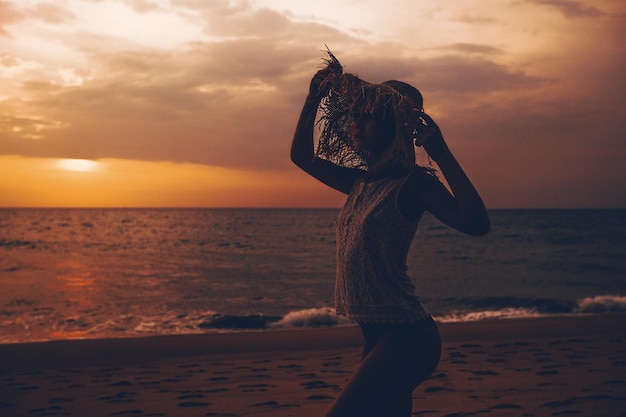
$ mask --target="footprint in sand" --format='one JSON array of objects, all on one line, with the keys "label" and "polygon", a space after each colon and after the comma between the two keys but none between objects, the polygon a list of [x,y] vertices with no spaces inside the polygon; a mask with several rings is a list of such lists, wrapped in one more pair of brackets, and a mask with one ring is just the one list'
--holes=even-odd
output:
[{"label": "footprint in sand", "polygon": [[497,404],[492,406],[487,409],[487,413],[495,410],[505,410],[516,409],[520,409],[524,408],[520,405],[512,403],[504,403],[502,404]]},{"label": "footprint in sand", "polygon": [[266,402],[251,404],[250,407],[256,407],[271,406],[275,406],[279,404],[277,401],[268,401]]},{"label": "footprint in sand", "polygon": [[185,372],[183,372],[183,377],[189,377],[194,375],[199,374],[207,373],[206,369],[202,368],[198,366],[189,366],[185,368],[178,367]]},{"label": "footprint in sand", "polygon": [[426,393],[433,393],[445,391],[453,391],[452,389],[440,386],[430,386],[432,387],[425,388],[423,392]]},{"label": "footprint in sand", "polygon": [[181,369],[197,368],[201,367],[201,365],[196,363],[191,363],[193,364],[184,364],[178,365],[178,368]]},{"label": "footprint in sand", "polygon": [[267,387],[272,387],[275,385],[265,384],[244,384],[239,386],[241,390],[241,392],[266,392],[268,391]]},{"label": "footprint in sand", "polygon": [[97,398],[97,400],[102,401],[108,402],[109,404],[120,403],[132,403],[136,402],[134,398],[138,396],[139,394],[132,392],[120,392],[112,396],[106,396]]},{"label": "footprint in sand", "polygon": [[478,376],[495,376],[500,374],[497,372],[492,371],[488,370],[478,370],[474,371],[468,371],[471,373]]},{"label": "footprint in sand", "polygon": [[115,416],[134,415],[138,415],[143,414],[143,410],[139,409],[134,409],[130,410],[125,410],[117,412],[112,413],[108,414],[111,416]]},{"label": "footprint in sand", "polygon": [[295,364],[290,364],[286,365],[279,365],[278,368],[281,369],[286,369],[290,370],[292,369],[298,371],[299,371],[303,369],[303,366]]},{"label": "footprint in sand", "polygon": [[181,382],[181,380],[177,378],[167,378],[162,380],[161,379],[160,383],[177,383]]},{"label": "footprint in sand", "polygon": [[326,400],[334,400],[335,398],[335,397],[324,395],[313,395],[308,397],[307,396],[307,400],[317,401]]},{"label": "footprint in sand", "polygon": [[162,384],[158,381],[155,381],[151,380],[147,379],[149,380],[138,380],[137,383],[138,385],[143,386],[158,385]]},{"label": "footprint in sand", "polygon": [[184,400],[195,399],[204,398],[204,395],[200,394],[184,394],[186,395],[182,395],[176,399],[180,400]]},{"label": "footprint in sand", "polygon": [[467,364],[468,362],[462,359],[468,358],[467,357],[467,355],[463,354],[464,353],[454,351],[450,351],[447,355],[449,357],[445,359],[448,360],[453,364]]},{"label": "footprint in sand", "polygon": [[566,366],[564,365],[556,364],[554,365],[546,365],[542,367],[542,371],[537,372],[536,375],[557,375],[560,373],[557,369],[557,368],[561,368]]},{"label": "footprint in sand", "polygon": [[214,377],[208,378],[208,381],[216,382],[217,381],[226,381],[230,378],[221,376],[219,377]]},{"label": "footprint in sand", "polygon": [[537,352],[539,353],[534,353],[533,355],[535,358],[535,362],[539,363],[544,362],[550,362],[553,360],[550,358],[550,354],[545,352]]},{"label": "footprint in sand", "polygon": [[124,386],[130,386],[133,384],[129,381],[124,380],[122,381],[115,382],[113,383],[107,385],[109,386],[117,387]]},{"label": "footprint in sand", "polygon": [[61,413],[62,407],[58,406],[50,406],[52,407],[47,407],[43,408],[33,409],[28,412],[33,413],[37,413],[43,415],[69,415],[69,413]]},{"label": "footprint in sand", "polygon": [[572,405],[575,402],[571,400],[565,400],[563,401],[553,401],[547,402],[542,405],[542,407],[549,408],[557,408],[564,407]]},{"label": "footprint in sand", "polygon": [[57,404],[73,402],[74,401],[72,398],[62,397],[54,397],[56,398],[52,398],[48,399],[48,403],[51,404]]},{"label": "footprint in sand", "polygon": [[23,386],[19,388],[18,389],[18,390],[23,391],[31,391],[40,389],[40,387],[39,386],[31,385],[25,385],[27,386]]},{"label": "footprint in sand", "polygon": [[299,404],[293,404],[290,403],[286,404],[280,404],[273,407],[271,408],[276,409],[295,408],[301,407],[301,405]]},{"label": "footprint in sand", "polygon": [[230,390],[226,388],[217,388],[215,389],[206,390],[203,392],[208,393],[220,393],[227,392]]},{"label": "footprint in sand", "polygon": [[535,375],[544,376],[556,375],[560,374],[560,372],[554,369],[550,369],[552,370],[547,370],[536,372]]},{"label": "footprint in sand", "polygon": [[199,407],[205,407],[210,405],[210,404],[206,402],[191,401],[187,401],[185,402],[184,402],[177,404],[177,406],[182,408]]},{"label": "footprint in sand", "polygon": [[461,344],[460,347],[471,354],[485,354],[488,352],[484,350],[483,351],[483,346],[479,344]]}]

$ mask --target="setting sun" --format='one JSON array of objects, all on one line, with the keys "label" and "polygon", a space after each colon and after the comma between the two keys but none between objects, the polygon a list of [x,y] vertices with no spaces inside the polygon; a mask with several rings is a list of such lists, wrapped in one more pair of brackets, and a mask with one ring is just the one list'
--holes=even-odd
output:
[{"label": "setting sun", "polygon": [[0,181],[0,207],[208,207],[270,207],[274,206],[311,207],[333,207],[339,204],[340,194],[321,185],[306,181],[306,174],[277,170],[245,170],[186,163],[156,162],[115,159],[86,160],[76,159],[27,158],[16,156],[0,156],[0,178],[8,178],[8,181]]},{"label": "setting sun", "polygon": [[96,161],[84,159],[60,159],[57,165],[60,169],[77,172],[90,172],[99,169],[100,163]]}]

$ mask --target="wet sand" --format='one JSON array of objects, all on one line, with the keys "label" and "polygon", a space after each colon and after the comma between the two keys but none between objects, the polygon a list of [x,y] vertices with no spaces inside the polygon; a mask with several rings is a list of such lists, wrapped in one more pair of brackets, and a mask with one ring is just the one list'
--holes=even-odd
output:
[{"label": "wet sand", "polygon": [[[322,416],[359,363],[361,338],[356,327],[290,331],[67,341],[0,345],[0,416],[14,417],[23,416],[248,416],[305,417]],[[626,416],[626,315],[599,315],[447,324],[440,325],[444,345],[440,365],[431,378],[414,391],[413,416]]]}]

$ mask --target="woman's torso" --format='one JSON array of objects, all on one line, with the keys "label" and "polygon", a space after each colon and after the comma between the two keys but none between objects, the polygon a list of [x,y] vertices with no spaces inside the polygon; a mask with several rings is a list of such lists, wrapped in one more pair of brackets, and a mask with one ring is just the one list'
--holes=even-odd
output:
[{"label": "woman's torso", "polygon": [[371,181],[362,178],[356,182],[346,201],[337,221],[337,268],[335,294],[335,303],[338,314],[345,315],[355,321],[367,323],[410,323],[422,320],[428,316],[407,273],[406,256],[417,229],[418,221],[409,221],[399,211],[397,201],[399,192],[411,173],[395,177],[386,177]]}]

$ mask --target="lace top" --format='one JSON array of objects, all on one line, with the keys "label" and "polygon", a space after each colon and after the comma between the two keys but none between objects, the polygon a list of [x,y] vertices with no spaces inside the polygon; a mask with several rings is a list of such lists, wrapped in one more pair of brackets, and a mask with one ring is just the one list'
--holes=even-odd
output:
[{"label": "lace top", "polygon": [[337,313],[357,322],[370,323],[397,324],[412,323],[429,317],[407,273],[406,259],[409,248],[417,229],[418,221],[410,222],[400,212],[397,205],[398,193],[410,174],[393,178],[388,177],[369,182],[362,179],[356,182],[348,197],[338,217],[336,230],[337,250],[337,264],[335,294],[335,305]]}]

